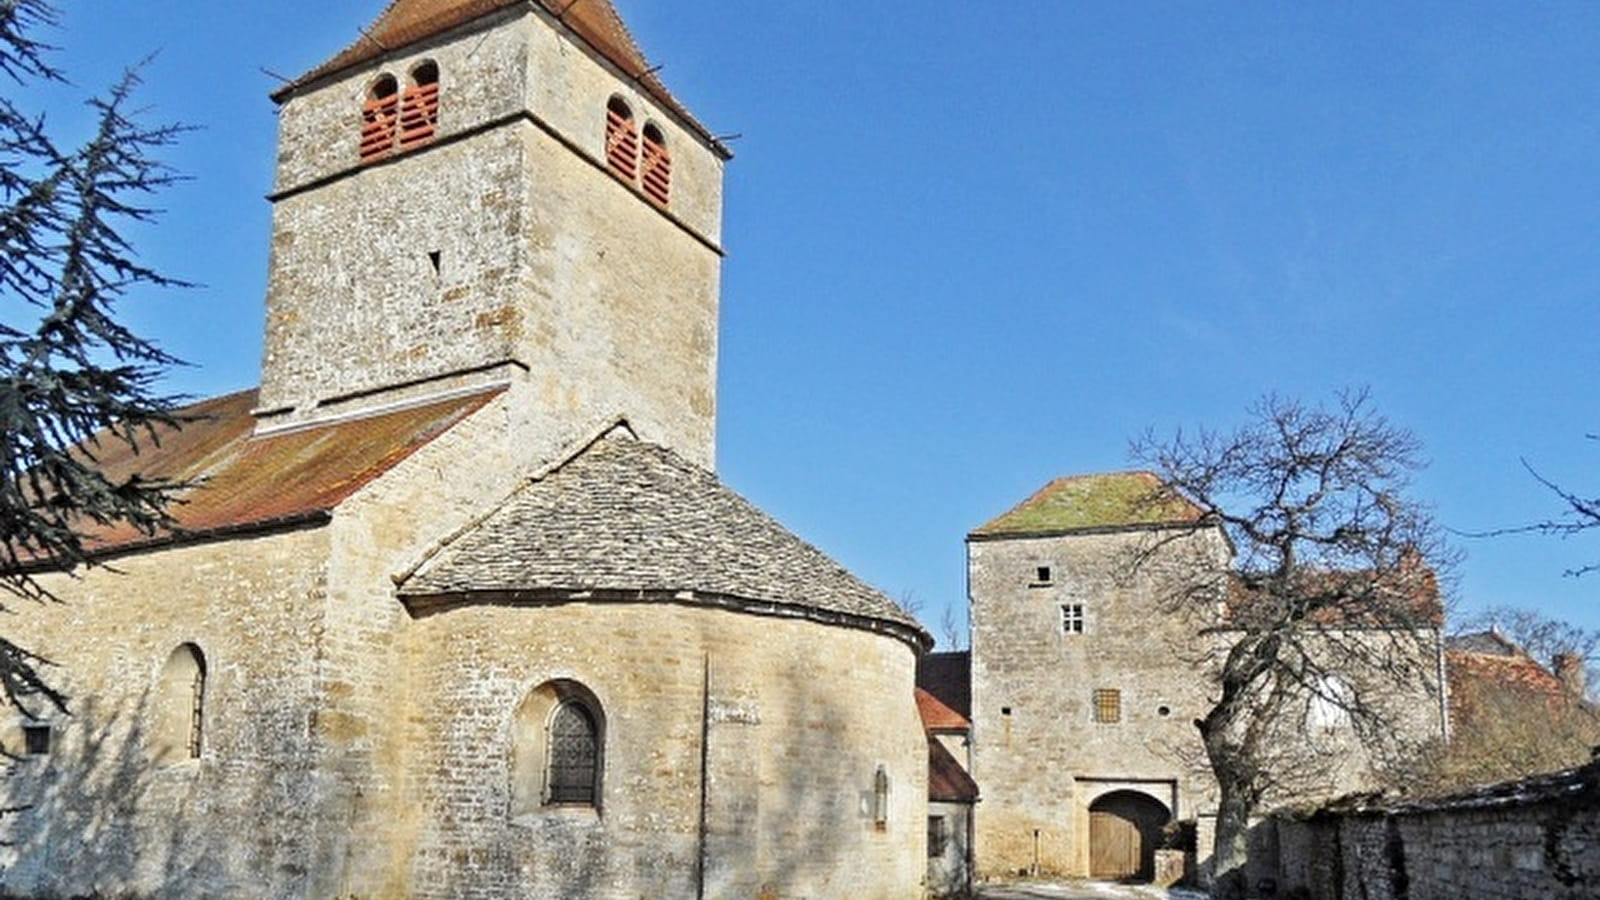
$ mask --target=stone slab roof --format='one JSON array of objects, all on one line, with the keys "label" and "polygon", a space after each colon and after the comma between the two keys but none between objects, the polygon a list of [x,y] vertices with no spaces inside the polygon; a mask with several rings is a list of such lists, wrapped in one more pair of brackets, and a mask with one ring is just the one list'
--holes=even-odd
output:
[{"label": "stone slab roof", "polygon": [[321,79],[367,63],[408,46],[484,18],[500,11],[535,3],[566,25],[580,38],[723,155],[728,155],[726,149],[670,92],[654,71],[610,0],[392,0],[375,21],[352,44],[327,61],[274,92],[273,99],[281,103],[302,88]]},{"label": "stone slab roof", "polygon": [[915,679],[917,687],[965,723],[964,727],[970,728],[971,702],[970,655],[969,651],[953,651],[926,654],[918,660]]},{"label": "stone slab roof", "polygon": [[938,740],[929,739],[929,801],[940,802],[973,803],[979,799],[979,787],[971,776]]},{"label": "stone slab roof", "polygon": [[257,391],[250,390],[205,400],[177,412],[188,422],[178,429],[158,428],[155,442],[143,442],[138,452],[120,441],[108,440],[94,448],[101,470],[116,483],[135,475],[194,483],[170,509],[181,531],[151,536],[125,525],[94,532],[90,545],[101,552],[305,520],[328,513],[348,497],[488,402],[498,391],[481,392],[375,415],[258,436],[253,435]]},{"label": "stone slab roof", "polygon": [[1136,527],[1192,524],[1202,517],[1203,511],[1189,500],[1166,488],[1153,473],[1141,471],[1068,476],[1053,480],[1018,505],[974,530],[969,536],[973,538],[1054,534]]},{"label": "stone slab roof", "polygon": [[607,600],[677,602],[723,606],[766,614],[803,617],[891,632],[922,651],[932,640],[911,615],[724,485],[713,474],[666,449],[637,440],[619,425],[546,473],[531,480],[471,528],[449,540],[399,584],[402,598],[470,601],[477,599],[536,602]]}]

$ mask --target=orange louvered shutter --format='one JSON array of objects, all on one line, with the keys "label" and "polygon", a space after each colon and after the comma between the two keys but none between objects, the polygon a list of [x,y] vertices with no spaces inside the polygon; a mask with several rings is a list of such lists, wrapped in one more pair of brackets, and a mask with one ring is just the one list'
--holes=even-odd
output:
[{"label": "orange louvered shutter", "polygon": [[359,157],[362,162],[368,162],[383,158],[393,152],[399,115],[400,99],[397,94],[366,101],[363,110],[363,124],[359,149]]},{"label": "orange louvered shutter", "polygon": [[608,165],[620,175],[631,181],[636,177],[639,150],[638,133],[631,118],[620,112],[614,106],[607,109],[606,126],[606,157]]},{"label": "orange louvered shutter", "polygon": [[671,166],[670,157],[664,144],[647,131],[643,142],[642,165],[642,187],[646,195],[659,204],[666,205],[669,199]]},{"label": "orange louvered shutter", "polygon": [[439,84],[435,82],[411,87],[405,91],[399,118],[398,143],[400,151],[408,150],[432,140],[436,136],[439,107]]}]

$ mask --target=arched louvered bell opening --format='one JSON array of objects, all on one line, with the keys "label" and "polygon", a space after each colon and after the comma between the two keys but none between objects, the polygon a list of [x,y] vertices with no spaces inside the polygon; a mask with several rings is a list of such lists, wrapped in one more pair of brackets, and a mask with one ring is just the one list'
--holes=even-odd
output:
[{"label": "arched louvered bell opening", "polygon": [[646,126],[643,132],[642,157],[642,175],[641,184],[645,194],[656,203],[664,206],[668,203],[670,191],[671,163],[662,132],[654,124]]},{"label": "arched louvered bell opening", "polygon": [[432,141],[437,133],[439,110],[439,92],[440,88],[439,69],[436,63],[430,61],[419,64],[411,72],[411,83],[404,93],[399,119],[398,150],[405,151]]},{"label": "arched louvered bell opening", "polygon": [[607,164],[615,172],[631,182],[637,177],[639,150],[638,132],[631,110],[621,98],[613,97],[608,103],[606,113],[606,134],[605,152]]},{"label": "arched louvered bell opening", "polygon": [[393,152],[400,115],[400,98],[398,82],[393,76],[385,74],[376,79],[369,89],[363,108],[362,126],[359,148],[359,158],[362,163],[372,162],[386,157]]}]

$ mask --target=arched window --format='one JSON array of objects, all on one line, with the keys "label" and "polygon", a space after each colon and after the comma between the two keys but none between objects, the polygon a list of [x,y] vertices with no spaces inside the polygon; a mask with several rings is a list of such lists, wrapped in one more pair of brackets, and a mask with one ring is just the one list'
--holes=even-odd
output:
[{"label": "arched window", "polygon": [[631,182],[637,177],[639,149],[637,128],[630,107],[619,97],[612,97],[607,106],[606,117],[606,162],[618,174]]},{"label": "arched window", "polygon": [[375,80],[370,87],[363,109],[363,121],[359,151],[361,162],[370,162],[387,157],[393,152],[398,127],[400,102],[398,83],[392,75],[384,74]]},{"label": "arched window", "polygon": [[569,804],[596,805],[599,770],[599,733],[594,717],[580,700],[568,700],[558,706],[550,722],[550,743],[547,782],[547,802],[551,804]]},{"label": "arched window", "polygon": [[663,135],[659,128],[652,123],[646,125],[643,131],[641,184],[646,195],[657,203],[664,206],[668,203],[670,188],[671,164]]},{"label": "arched window", "polygon": [[429,61],[417,65],[411,72],[411,83],[406,90],[402,100],[399,124],[398,147],[402,152],[432,141],[436,135],[439,109],[439,70],[436,63]]},{"label": "arched window", "polygon": [[597,697],[589,689],[575,681],[560,679],[544,683],[531,691],[518,707],[511,721],[511,815],[528,815],[550,806],[601,806],[604,769],[605,717]]},{"label": "arched window", "polygon": [[190,642],[174,648],[160,672],[154,698],[152,740],[153,755],[159,760],[170,762],[199,758],[203,749],[206,682],[206,663],[200,648]]}]

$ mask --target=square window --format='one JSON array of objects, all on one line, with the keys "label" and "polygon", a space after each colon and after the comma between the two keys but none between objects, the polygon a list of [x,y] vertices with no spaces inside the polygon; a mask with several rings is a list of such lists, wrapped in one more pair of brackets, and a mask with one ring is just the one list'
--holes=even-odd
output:
[{"label": "square window", "polygon": [[25,754],[29,756],[44,756],[50,754],[52,736],[51,727],[47,724],[34,724],[22,726]]},{"label": "square window", "polygon": [[947,822],[945,816],[928,816],[927,838],[928,858],[939,858],[945,855],[948,838]]},{"label": "square window", "polygon": [[1083,604],[1061,604],[1060,609],[1060,627],[1063,634],[1083,634],[1085,629],[1084,609]]},{"label": "square window", "polygon": [[1093,691],[1093,711],[1094,721],[1098,723],[1118,723],[1121,719],[1120,689],[1102,689]]},{"label": "square window", "polygon": [[1052,571],[1050,566],[1037,566],[1035,570],[1035,576],[1033,586],[1045,586],[1052,583]]}]

